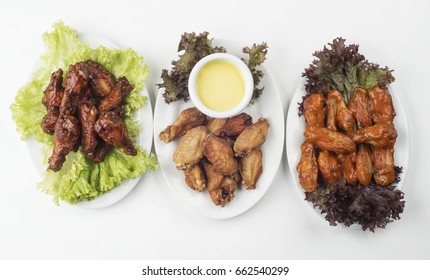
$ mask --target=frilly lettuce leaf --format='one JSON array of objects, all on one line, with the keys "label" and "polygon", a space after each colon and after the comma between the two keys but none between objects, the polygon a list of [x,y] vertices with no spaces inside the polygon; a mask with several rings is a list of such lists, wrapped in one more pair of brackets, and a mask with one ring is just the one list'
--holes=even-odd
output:
[{"label": "frilly lettuce leaf", "polygon": [[[135,51],[130,49],[122,50],[111,50],[101,46],[93,49],[87,44],[80,42],[77,31],[67,26],[62,22],[58,22],[53,25],[53,31],[43,35],[45,47],[45,52],[41,57],[42,66],[38,68],[32,77],[31,81],[20,88],[11,107],[12,115],[22,139],[25,139],[32,134],[36,141],[46,144],[51,151],[53,146],[53,137],[44,133],[41,128],[40,123],[46,112],[41,102],[43,95],[43,91],[49,82],[51,73],[61,67],[65,72],[65,76],[69,65],[76,62],[90,59],[100,63],[117,77],[126,76],[134,88],[125,101],[124,109],[124,121],[132,138],[140,134],[140,126],[133,118],[134,113],[145,105],[147,98],[139,94],[148,75],[148,68],[143,63],[143,57],[138,55]],[[113,149],[102,163],[96,164],[85,158],[82,152],[70,153],[62,169],[58,172],[46,171],[38,187],[54,197],[54,201],[58,204],[60,199],[73,205],[82,200],[91,200],[119,185],[123,180],[136,177],[148,169],[157,169],[157,162],[154,154],[148,155],[141,148],[137,146],[138,154],[134,157],[126,155],[120,150]]]}]

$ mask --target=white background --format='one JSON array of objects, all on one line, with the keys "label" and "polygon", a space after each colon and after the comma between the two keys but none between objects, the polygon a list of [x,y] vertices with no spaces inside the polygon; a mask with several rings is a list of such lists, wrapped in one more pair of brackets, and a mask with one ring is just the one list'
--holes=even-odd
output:
[{"label": "white background", "polygon": [[[430,259],[430,194],[428,158],[430,154],[428,142],[430,125],[429,100],[430,1],[235,1],[229,0],[207,1],[144,1],[132,0],[91,2],[74,0],[61,2],[27,1],[2,1],[0,5],[0,129],[0,258],[13,259],[292,259]],[[19,87],[27,81],[35,62],[43,51],[41,37],[58,18],[79,31],[94,33],[105,37],[125,48],[131,47],[144,55],[151,72],[147,83],[151,98],[154,104],[161,68],[170,68],[170,61],[175,58],[178,41],[183,32],[208,30],[213,37],[236,40],[245,45],[266,40],[270,47],[266,66],[271,72],[280,92],[285,115],[292,95],[299,82],[302,71],[312,60],[312,53],[337,36],[346,37],[348,43],[359,43],[361,52],[370,60],[395,69],[396,84],[400,98],[407,113],[411,137],[411,156],[409,172],[405,186],[406,207],[401,219],[374,233],[364,232],[357,228],[332,227],[312,210],[296,191],[284,156],[272,186],[260,202],[246,213],[228,220],[213,220],[200,217],[184,206],[168,188],[160,170],[146,174],[131,194],[115,205],[104,209],[92,210],[65,205],[55,206],[51,199],[36,188],[37,177],[26,146],[16,132],[9,108]]]}]

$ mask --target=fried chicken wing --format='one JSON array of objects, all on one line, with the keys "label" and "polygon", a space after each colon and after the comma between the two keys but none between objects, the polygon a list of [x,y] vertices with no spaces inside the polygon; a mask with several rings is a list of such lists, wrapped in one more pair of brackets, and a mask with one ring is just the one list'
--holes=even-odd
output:
[{"label": "fried chicken wing", "polygon": [[122,104],[124,98],[131,92],[132,88],[132,87],[128,80],[124,77],[120,77],[117,83],[114,87],[112,91],[107,95],[105,97],[100,103],[98,108],[100,112],[103,112],[112,110],[116,108]]},{"label": "fried chicken wing", "polygon": [[228,119],[224,126],[215,132],[215,135],[223,138],[226,137],[236,137],[242,133],[245,128],[252,124],[252,117],[246,113],[242,113],[240,114],[232,117]]},{"label": "fried chicken wing", "polygon": [[232,178],[229,176],[224,176],[220,184],[217,188],[210,190],[208,188],[208,192],[213,203],[222,207],[226,206],[235,196],[234,192],[237,187],[238,183]]},{"label": "fried chicken wing", "polygon": [[307,126],[305,130],[304,135],[308,142],[318,146],[320,149],[330,151],[337,153],[350,153],[355,152],[356,148],[354,141],[349,137],[342,133],[333,131],[327,128],[320,127],[314,126]]},{"label": "fried chicken wing", "polygon": [[265,118],[260,118],[257,122],[245,128],[241,134],[237,138],[233,146],[234,150],[236,156],[243,156],[249,152],[259,147],[265,142],[268,131],[269,125],[270,127],[268,120]]},{"label": "fried chicken wing", "polygon": [[228,141],[217,136],[211,135],[206,141],[204,147],[204,155],[214,166],[218,171],[224,175],[230,175],[234,173],[234,172],[238,170],[238,163],[234,157],[233,151]]},{"label": "fried chicken wing", "polygon": [[326,100],[322,93],[313,93],[306,98],[303,103],[304,113],[305,118],[308,125],[314,125],[323,127],[324,125],[325,113],[325,104]]},{"label": "fried chicken wing", "polygon": [[329,184],[332,184],[337,181],[341,174],[340,175],[340,170],[338,161],[336,155],[331,152],[327,151],[324,150],[319,153],[317,161],[319,171],[323,177],[325,182]]},{"label": "fried chicken wing", "polygon": [[185,180],[186,183],[191,189],[202,192],[206,187],[206,180],[205,175],[201,168],[199,164],[197,164],[186,170],[184,170]]},{"label": "fried chicken wing", "polygon": [[79,62],[72,65],[70,65],[65,79],[65,88],[63,97],[61,101],[60,110],[60,115],[75,115],[77,110],[77,106],[79,102],[89,97],[91,93],[88,86],[89,78],[87,70],[83,63]]},{"label": "fried chicken wing", "polygon": [[333,90],[328,93],[327,99],[327,103],[329,103],[329,100],[334,100],[334,102],[337,106],[336,107],[336,124],[342,129],[346,131],[353,129],[354,125],[354,119],[351,111],[348,109],[340,92],[336,90]]},{"label": "fried chicken wing", "polygon": [[114,88],[115,84],[115,78],[112,73],[105,69],[103,66],[96,62],[91,60],[84,61],[84,63],[89,75],[89,85],[91,92],[99,97],[103,98],[111,93]]},{"label": "fried chicken wing", "polygon": [[385,186],[389,185],[395,180],[394,159],[394,149],[391,145],[391,147],[378,148],[374,148],[373,150],[374,168],[374,172],[373,177],[375,181],[378,185]]},{"label": "fried chicken wing", "polygon": [[376,86],[368,91],[369,100],[370,106],[370,112],[372,120],[376,124],[384,122],[392,123],[395,116],[396,115],[392,100],[391,94],[389,92],[387,88],[383,88]]},{"label": "fried chicken wing", "polygon": [[102,113],[96,122],[94,127],[96,132],[100,137],[103,141],[110,145],[123,149],[124,153],[128,155],[136,155],[137,153],[136,149],[134,148],[133,144],[128,135],[128,132],[126,127],[119,116],[113,111]]},{"label": "fried chicken wing", "polygon": [[256,184],[262,173],[263,169],[262,159],[263,155],[261,149],[255,149],[243,157],[239,161],[239,168],[240,174],[242,178],[242,186],[248,190],[256,188]]},{"label": "fried chicken wing", "polygon": [[365,89],[360,88],[356,88],[355,90],[352,98],[349,105],[350,109],[357,124],[357,127],[360,128],[366,127],[372,125],[372,122],[369,111],[369,102],[367,93]]},{"label": "fried chicken wing", "polygon": [[371,155],[371,151],[367,145],[363,144],[362,144],[360,145],[359,145],[357,154],[356,159],[356,175],[358,180],[361,185],[366,186],[370,183],[372,177],[373,171]]},{"label": "fried chicken wing", "polygon": [[95,151],[98,144],[98,138],[97,134],[95,130],[95,126],[97,119],[98,113],[96,108],[91,101],[87,100],[79,103],[78,108],[78,117],[81,124],[82,130],[82,148],[83,152],[89,159],[93,160]]},{"label": "fried chicken wing", "polygon": [[209,193],[217,189],[220,185],[224,177],[224,175],[219,172],[210,162],[203,158],[202,163],[204,172],[206,176],[206,183]]},{"label": "fried chicken wing", "polygon": [[183,135],[192,128],[203,125],[206,121],[206,115],[202,114],[197,108],[193,107],[184,110],[180,113],[178,117],[173,124],[165,128],[159,135],[159,139],[167,143],[168,143],[178,138]]},{"label": "fried chicken wing", "polygon": [[352,185],[356,184],[357,180],[356,171],[356,153],[354,152],[355,153],[345,154],[338,154],[338,160],[342,174],[348,184]]},{"label": "fried chicken wing", "polygon": [[304,142],[301,146],[301,158],[299,162],[296,167],[299,176],[299,180],[302,187],[306,192],[314,192],[317,188],[318,171],[318,167],[315,154],[315,149],[314,145],[308,142]]},{"label": "fried chicken wing", "polygon": [[64,115],[59,117],[58,121],[56,122],[54,136],[54,146],[52,154],[48,160],[49,169],[53,171],[59,171],[66,159],[66,155],[75,148],[77,142],[78,142],[80,134],[80,128],[78,120],[74,116],[68,115]]},{"label": "fried chicken wing", "polygon": [[210,120],[206,126],[211,134],[216,132],[216,131],[220,129],[226,124],[227,120],[226,118],[214,118]]},{"label": "fried chicken wing", "polygon": [[348,134],[355,143],[367,143],[375,147],[382,147],[395,145],[394,144],[397,137],[397,132],[393,124],[389,123],[379,123],[372,126],[365,127],[358,130],[350,131]]},{"label": "fried chicken wing", "polygon": [[188,169],[199,162],[203,156],[203,152],[205,148],[204,142],[208,138],[209,132],[205,126],[198,126],[191,129],[184,135],[179,144],[173,155],[173,160],[175,163],[178,170]]}]

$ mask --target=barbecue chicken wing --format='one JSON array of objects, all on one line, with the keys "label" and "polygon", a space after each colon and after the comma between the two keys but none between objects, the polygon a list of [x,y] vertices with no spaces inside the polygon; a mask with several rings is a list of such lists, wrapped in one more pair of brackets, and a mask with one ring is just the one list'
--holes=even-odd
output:
[{"label": "barbecue chicken wing", "polygon": [[204,126],[198,126],[191,129],[184,135],[179,144],[173,155],[173,160],[175,163],[178,170],[182,170],[187,169],[198,163],[203,157],[203,152],[205,148],[204,142],[208,137],[209,133],[208,129]]},{"label": "barbecue chicken wing", "polygon": [[198,191],[203,191],[206,187],[206,180],[205,175],[199,164],[197,164],[186,170],[184,170],[185,180],[186,184],[192,189]]},{"label": "barbecue chicken wing", "polygon": [[202,114],[197,108],[193,107],[184,110],[180,113],[178,117],[173,124],[164,129],[159,135],[159,139],[167,143],[168,143],[178,138],[183,135],[188,131],[193,128],[199,126],[204,125],[206,121],[206,115]]},{"label": "barbecue chicken wing", "polygon": [[61,102],[60,111],[60,115],[75,115],[77,110],[77,106],[79,102],[90,97],[91,92],[88,86],[89,78],[87,70],[83,62],[79,62],[72,65],[70,65],[65,79],[65,86],[64,95]]},{"label": "barbecue chicken wing", "polygon": [[265,118],[260,118],[257,122],[245,128],[241,134],[237,138],[233,146],[234,150],[236,156],[243,156],[249,152],[259,147],[265,142],[269,126],[270,126],[268,120]]},{"label": "barbecue chicken wing", "polygon": [[62,84],[63,82],[63,72],[61,68],[51,74],[51,78],[49,84],[44,91],[44,95],[42,99],[42,102],[46,109],[47,113],[42,120],[41,125],[43,131],[48,134],[54,134],[55,124],[58,119],[60,114],[59,110],[64,93],[64,88]]},{"label": "barbecue chicken wing", "polygon": [[95,150],[93,159],[92,159],[94,163],[99,163],[103,161],[113,146],[105,143],[103,140],[100,140]]},{"label": "barbecue chicken wing", "polygon": [[252,117],[246,113],[242,113],[240,114],[232,117],[228,119],[224,126],[215,132],[215,135],[222,137],[222,138],[227,137],[236,137],[242,133],[245,128],[252,124]]},{"label": "barbecue chicken wing", "polygon": [[375,181],[378,185],[385,186],[389,185],[395,180],[394,159],[394,147],[385,147],[383,148],[374,148],[373,152],[374,164],[374,172],[373,177]]},{"label": "barbecue chicken wing", "polygon": [[341,171],[343,176],[348,184],[352,185],[356,184],[357,180],[356,171],[356,153],[352,153],[348,154],[338,154],[338,159],[340,166]]},{"label": "barbecue chicken wing", "polygon": [[371,151],[367,145],[365,144],[360,144],[358,150],[356,157],[356,175],[358,180],[361,185],[366,186],[370,183],[372,177],[373,171],[371,155]]},{"label": "barbecue chicken wing", "polygon": [[99,143],[97,134],[95,130],[95,125],[97,120],[98,114],[96,107],[92,103],[91,101],[87,100],[79,103],[78,108],[78,116],[82,129],[82,151],[89,159],[93,160],[95,151],[98,144]]},{"label": "barbecue chicken wing", "polygon": [[234,157],[233,151],[228,141],[216,136],[212,135],[206,140],[204,150],[204,155],[208,160],[221,174],[226,175],[230,175],[238,170],[238,163]]},{"label": "barbecue chicken wing", "polygon": [[369,103],[368,96],[366,90],[365,90],[361,88],[356,88],[355,90],[352,98],[349,105],[351,111],[356,121],[357,127],[360,128],[366,127],[372,125],[372,122],[369,111]]},{"label": "barbecue chicken wing", "polygon": [[263,155],[261,149],[255,149],[243,157],[239,161],[239,168],[240,174],[242,178],[242,186],[248,190],[256,188],[256,184],[262,173],[263,169],[262,159]]},{"label": "barbecue chicken wing", "polygon": [[67,154],[74,149],[79,139],[80,133],[80,128],[78,120],[74,116],[68,115],[60,116],[55,126],[54,139],[54,146],[52,154],[48,160],[49,169],[53,171],[59,171],[66,159]]},{"label": "barbecue chicken wing", "polygon": [[314,125],[323,127],[324,126],[325,114],[325,104],[326,100],[322,93],[314,93],[305,98],[303,105],[305,119],[308,125]]},{"label": "barbecue chicken wing", "polygon": [[113,110],[122,104],[124,98],[131,92],[132,88],[132,87],[126,77],[120,77],[118,80],[117,84],[113,88],[112,92],[105,96],[105,98],[100,102],[99,107],[99,111],[102,112]]},{"label": "barbecue chicken wing", "polygon": [[370,106],[370,112],[372,120],[376,124],[384,122],[392,123],[395,116],[396,115],[391,96],[388,89],[377,86],[368,91],[369,100]]},{"label": "barbecue chicken wing", "polygon": [[348,135],[355,143],[367,143],[375,147],[382,147],[395,145],[394,144],[397,137],[397,132],[393,124],[389,123],[379,123],[372,126],[370,126],[349,132]]},{"label": "barbecue chicken wing", "polygon": [[320,149],[330,151],[337,153],[350,153],[355,152],[356,148],[355,143],[349,137],[342,133],[333,131],[327,128],[320,127],[314,126],[307,126],[305,130],[304,135],[308,142],[318,146]]},{"label": "barbecue chicken wing", "polygon": [[123,149],[124,153],[128,155],[135,155],[138,153],[134,147],[132,142],[128,136],[128,131],[121,119],[115,112],[109,111],[101,114],[99,118],[96,122],[94,128],[97,133],[103,141],[110,145]]},{"label": "barbecue chicken wing", "polygon": [[331,184],[335,183],[340,176],[341,175],[338,161],[336,155],[331,152],[327,151],[324,150],[319,153],[317,161],[318,167],[320,172],[323,177],[325,182],[329,184]]},{"label": "barbecue chicken wing", "polygon": [[296,167],[299,176],[299,180],[302,187],[306,192],[312,192],[317,189],[318,171],[318,167],[315,154],[315,149],[314,145],[308,142],[304,142],[301,146],[301,158],[299,162]]},{"label": "barbecue chicken wing", "polygon": [[[341,93],[337,90],[333,90],[328,93],[327,99],[327,103],[332,102],[335,104],[335,108],[336,122],[337,126],[346,131],[353,129],[354,125],[354,120],[351,111],[347,108]],[[327,125],[329,129],[330,127],[329,126]]]},{"label": "barbecue chicken wing", "polygon": [[101,98],[103,98],[111,93],[114,88],[115,84],[115,78],[112,73],[111,73],[98,63],[91,60],[86,60],[84,64],[88,72],[90,80],[89,81],[89,86],[92,93]]}]

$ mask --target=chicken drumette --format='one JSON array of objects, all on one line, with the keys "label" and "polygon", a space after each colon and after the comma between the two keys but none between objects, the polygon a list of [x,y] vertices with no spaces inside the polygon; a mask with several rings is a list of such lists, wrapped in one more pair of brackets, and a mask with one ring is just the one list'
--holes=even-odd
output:
[{"label": "chicken drumette", "polygon": [[41,126],[43,131],[48,134],[54,135],[55,125],[60,115],[60,107],[64,92],[63,81],[63,76],[62,78],[63,73],[62,68],[52,73],[50,83],[44,91],[44,95],[42,101],[42,102],[46,109],[47,113],[42,120]]}]

